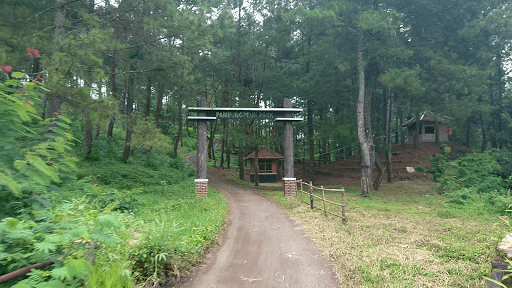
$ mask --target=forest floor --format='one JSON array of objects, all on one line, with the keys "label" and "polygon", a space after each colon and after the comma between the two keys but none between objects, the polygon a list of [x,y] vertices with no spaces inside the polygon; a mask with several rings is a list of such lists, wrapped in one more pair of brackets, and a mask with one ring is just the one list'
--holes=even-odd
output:
[{"label": "forest floor", "polygon": [[[415,149],[413,143],[407,143],[403,149],[400,144],[392,145],[392,164],[393,182],[420,179],[432,180],[432,175],[428,173],[417,171],[420,166],[428,171],[429,165],[428,158],[442,152],[439,143],[421,143],[419,149]],[[313,181],[316,185],[333,186],[341,186],[360,187],[361,175],[360,157],[351,156],[345,159],[341,159],[330,164],[315,167],[315,173]],[[454,157],[461,153],[471,153],[472,151],[468,148],[452,142],[447,143],[450,148]],[[307,172],[305,173],[302,165],[296,163],[295,178],[308,182],[311,180]],[[382,169],[385,168],[385,153],[378,153]],[[417,170],[410,174],[405,167],[412,167]],[[383,182],[386,182],[386,171],[384,170],[384,175]],[[374,172],[374,178],[378,174]]]},{"label": "forest floor", "polygon": [[323,252],[317,248],[310,238],[297,223],[289,218],[287,212],[282,207],[273,204],[257,190],[248,188],[230,182],[226,179],[225,170],[212,168],[207,171],[211,187],[225,195],[229,202],[230,220],[224,232],[221,246],[211,251],[204,262],[197,270],[195,275],[181,287],[185,288],[192,287],[323,287],[327,288],[340,286],[333,268],[334,264],[322,256]]}]

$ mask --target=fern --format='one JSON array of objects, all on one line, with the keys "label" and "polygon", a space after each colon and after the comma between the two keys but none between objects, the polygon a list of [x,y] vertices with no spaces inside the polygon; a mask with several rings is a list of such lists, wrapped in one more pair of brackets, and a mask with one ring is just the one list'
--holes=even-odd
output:
[{"label": "fern", "polygon": [[36,251],[41,251],[45,253],[47,253],[55,251],[57,248],[58,247],[54,244],[49,242],[38,242],[40,243],[35,243],[34,246]]},{"label": "fern", "polygon": [[68,280],[68,281],[72,280],[72,278],[71,274],[70,274],[67,266],[62,266],[64,267],[57,268],[52,270],[51,272],[51,276],[55,279],[62,281]]}]

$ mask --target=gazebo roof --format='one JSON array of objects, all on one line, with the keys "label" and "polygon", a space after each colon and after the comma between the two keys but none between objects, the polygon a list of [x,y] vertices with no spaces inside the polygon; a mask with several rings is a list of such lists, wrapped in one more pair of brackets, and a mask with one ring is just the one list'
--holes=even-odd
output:
[{"label": "gazebo roof", "polygon": [[[440,119],[442,122],[447,121],[453,120],[453,118],[446,116],[442,116],[429,111],[424,111],[420,116],[420,121],[429,121],[433,122],[437,119]],[[403,126],[406,127],[415,123],[416,121],[416,117],[413,117],[413,118],[404,123]]]},{"label": "gazebo roof", "polygon": [[[258,159],[281,159],[285,158],[281,155],[273,152],[265,148],[259,148],[258,157]],[[255,157],[255,152],[253,152],[244,158],[244,160],[250,159],[254,159]]]}]

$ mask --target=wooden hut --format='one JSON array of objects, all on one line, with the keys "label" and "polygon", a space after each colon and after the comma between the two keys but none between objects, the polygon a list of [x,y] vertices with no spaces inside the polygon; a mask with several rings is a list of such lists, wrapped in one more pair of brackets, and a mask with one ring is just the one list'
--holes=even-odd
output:
[{"label": "wooden hut", "polygon": [[254,163],[255,157],[255,152],[253,152],[243,159],[249,161],[252,168],[250,176],[250,181],[253,182],[255,181],[255,173],[254,169],[258,168],[259,180],[260,183],[273,183],[277,182],[278,178],[278,166],[279,160],[284,158],[282,155],[272,152],[264,148],[260,148],[258,155],[258,167],[255,167]]},{"label": "wooden hut", "polygon": [[[419,142],[446,142],[449,140],[449,136],[453,135],[453,129],[449,127],[448,122],[452,120],[452,117],[442,116],[438,115],[429,111],[425,111],[420,115],[419,120]],[[414,137],[416,128],[416,125],[418,125],[416,117],[414,117],[402,125],[407,128],[408,136],[408,142],[414,141]]]}]

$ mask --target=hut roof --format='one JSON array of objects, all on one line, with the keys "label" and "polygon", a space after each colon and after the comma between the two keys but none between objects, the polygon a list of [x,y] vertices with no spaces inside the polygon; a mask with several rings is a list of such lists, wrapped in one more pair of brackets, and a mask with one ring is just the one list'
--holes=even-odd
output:
[{"label": "hut roof", "polygon": [[[265,148],[259,148],[258,157],[260,159],[283,159],[284,157],[282,155],[272,152]],[[253,152],[244,158],[244,160],[250,159],[254,159],[255,157],[255,152]]]},{"label": "hut roof", "polygon": [[[424,111],[420,116],[420,121],[429,121],[433,122],[437,119],[442,121],[440,122],[444,122],[453,120],[453,118],[446,116],[442,116],[429,111]],[[416,121],[416,117],[413,117],[413,118],[407,121],[402,125],[405,127],[406,127],[415,123]]]}]

